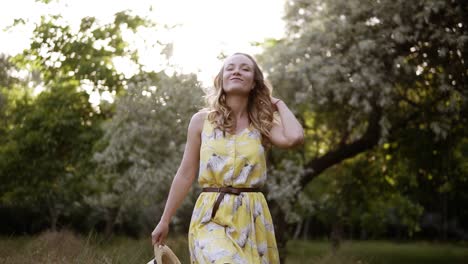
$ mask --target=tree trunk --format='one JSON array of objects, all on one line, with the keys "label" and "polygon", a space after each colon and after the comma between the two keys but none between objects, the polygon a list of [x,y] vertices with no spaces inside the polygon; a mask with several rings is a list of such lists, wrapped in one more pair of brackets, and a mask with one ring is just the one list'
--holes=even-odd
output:
[{"label": "tree trunk", "polygon": [[342,240],[342,235],[343,229],[341,221],[337,221],[332,225],[332,229],[330,237],[331,239],[332,253],[335,254],[336,254],[340,247]]},{"label": "tree trunk", "polygon": [[56,230],[57,232],[57,225],[59,213],[55,203],[51,197],[47,196],[46,202],[49,215],[50,225],[50,229],[55,232]]},{"label": "tree trunk", "polygon": [[305,219],[305,225],[303,233],[303,240],[307,240],[309,236],[310,231],[310,227],[312,219],[312,216],[311,218],[310,216]]},{"label": "tree trunk", "polygon": [[280,263],[285,263],[287,255],[287,243],[290,238],[290,234],[292,233],[294,226],[286,222],[286,215],[282,211],[278,204],[274,200],[270,204],[271,212],[274,223],[275,231],[275,235],[279,253]]},{"label": "tree trunk", "polygon": [[104,232],[104,236],[108,238],[109,237],[110,237],[113,231],[114,223],[113,219],[110,218],[112,217],[106,217],[106,222]]},{"label": "tree trunk", "polygon": [[56,209],[54,208],[49,208],[50,222],[50,227],[53,232],[57,231],[58,213]]},{"label": "tree trunk", "polygon": [[116,218],[117,212],[116,214],[117,209],[116,208],[112,208],[107,210],[107,213],[105,217],[106,221],[105,223],[104,234],[106,238],[108,238],[112,235],[113,231],[116,222]]},{"label": "tree trunk", "polygon": [[446,192],[441,194],[442,198],[442,239],[447,242],[448,236],[448,201]]},{"label": "tree trunk", "polygon": [[301,233],[302,228],[304,221],[303,219],[302,221],[298,222],[295,228],[295,230],[294,234],[293,239],[296,239],[294,240],[298,239]]},{"label": "tree trunk", "polygon": [[324,171],[332,166],[372,148],[377,145],[381,135],[380,119],[382,115],[382,111],[381,107],[374,105],[374,110],[370,115],[368,119],[368,125],[366,130],[362,137],[350,143],[340,145],[339,147],[329,152],[322,156],[313,159],[307,162],[304,166],[304,171],[300,181],[300,186],[304,188],[314,179]]}]

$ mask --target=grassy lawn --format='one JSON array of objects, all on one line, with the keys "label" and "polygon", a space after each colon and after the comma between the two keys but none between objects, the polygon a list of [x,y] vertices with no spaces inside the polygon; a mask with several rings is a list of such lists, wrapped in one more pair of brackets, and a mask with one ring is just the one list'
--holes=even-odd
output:
[{"label": "grassy lawn", "polygon": [[[386,241],[349,241],[344,243],[336,256],[331,256],[329,243],[325,242],[309,241],[292,241],[288,243],[288,263],[359,263],[380,264],[468,264],[468,245],[443,244],[420,242],[397,243]],[[306,260],[313,260],[309,262]]]},{"label": "grassy lawn", "polygon": [[[50,263],[147,263],[152,257],[152,249],[149,238],[136,240],[124,237],[115,237],[109,240],[105,240],[101,237],[91,235],[87,237],[79,236],[69,232],[54,233],[46,232],[40,235],[31,237],[0,237],[0,263],[17,264]],[[288,245],[288,264],[304,264],[308,263],[327,264],[418,264],[468,264],[468,247],[460,245],[423,243],[425,242],[395,243],[385,241],[345,242],[337,255],[333,256],[329,252],[330,247],[329,243],[320,241],[291,241]],[[187,242],[184,236],[179,236],[167,242],[180,258],[182,263],[189,263],[187,248]]]}]

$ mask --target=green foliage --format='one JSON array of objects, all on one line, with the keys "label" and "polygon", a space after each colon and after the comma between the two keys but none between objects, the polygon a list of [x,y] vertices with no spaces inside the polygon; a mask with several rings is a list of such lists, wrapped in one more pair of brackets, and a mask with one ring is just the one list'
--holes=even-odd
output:
[{"label": "green foliage", "polygon": [[466,19],[468,11],[460,1],[365,1],[309,1],[289,1],[286,6],[287,37],[271,45],[268,41],[262,61],[277,92],[291,103],[296,101],[297,109],[311,110],[319,121],[311,130],[325,127],[331,132],[318,140],[330,141],[335,146],[344,142],[351,142],[363,134],[370,114],[383,110],[380,122],[382,140],[394,129],[398,129],[410,122],[427,125],[439,136],[444,137],[455,123],[459,121],[466,106],[466,74],[464,63],[468,58],[466,52],[467,34]]},{"label": "green foliage", "polygon": [[[388,0],[374,1],[299,0],[287,2],[285,20],[288,34],[282,39],[265,41],[265,51],[259,58],[274,88],[274,92],[296,111],[306,130],[306,142],[301,156],[285,152],[270,163],[281,173],[272,173],[279,190],[286,190],[299,195],[277,200],[285,215],[290,215],[292,207],[299,217],[314,214],[326,222],[341,216],[347,225],[359,225],[376,236],[391,224],[403,226],[411,234],[418,230],[418,218],[422,213],[420,199],[411,194],[416,189],[406,188],[404,183],[413,182],[418,170],[428,166],[410,167],[411,158],[424,160],[420,151],[431,145],[420,146],[419,137],[412,137],[411,155],[405,156],[374,149],[387,142],[400,144],[399,137],[403,137],[409,130],[422,128],[432,139],[421,144],[441,143],[455,135],[460,123],[466,123],[467,95],[466,83],[467,39],[467,26],[468,8],[460,1],[445,1],[441,0],[395,1]],[[448,193],[454,186],[453,181],[444,181],[432,187],[442,192]],[[309,185],[312,200],[299,192]],[[448,174],[442,169],[431,172],[442,178]],[[440,160],[431,158],[423,163],[442,164]],[[452,173],[450,179],[462,179],[462,174]],[[373,163],[367,160],[370,154],[376,157]],[[431,195],[428,191],[424,197],[431,199]],[[398,165],[389,169],[394,160]],[[287,167],[283,164],[295,164]]]},{"label": "green foliage", "polygon": [[114,22],[102,25],[95,17],[86,17],[82,19],[78,31],[74,30],[58,15],[41,17],[41,21],[35,27],[30,47],[21,54],[16,56],[14,62],[26,69],[39,72],[46,87],[54,83],[65,81],[69,82],[75,81],[81,84],[91,83],[95,91],[111,91],[122,92],[125,79],[122,73],[116,71],[114,58],[128,58],[130,63],[138,63],[138,56],[136,51],[131,49],[122,35],[129,30],[135,32],[140,27],[153,27],[153,23],[138,16],[131,15],[127,10],[115,14]]},{"label": "green foliage", "polygon": [[[269,152],[269,200],[275,202],[283,213],[280,218],[275,215],[276,222],[295,223],[306,217],[314,217],[326,225],[337,218],[348,227],[357,228],[368,236],[379,237],[391,226],[411,236],[420,228],[422,207],[445,212],[447,218],[454,214],[451,203],[468,201],[466,194],[468,169],[467,161],[466,116],[467,6],[455,0],[375,1],[298,0],[286,2],[287,36],[282,40],[269,39],[262,44],[266,49],[260,60],[277,96],[285,100],[306,127],[306,145],[301,149]],[[2,206],[24,206],[47,213],[52,223],[60,216],[90,209],[89,226],[96,227],[105,221],[110,232],[116,223],[139,232],[153,226],[161,212],[168,189],[183,153],[189,119],[201,105],[202,92],[196,78],[191,75],[168,76],[164,73],[144,72],[137,53],[123,36],[136,33],[143,27],[155,28],[153,22],[124,11],[116,14],[112,23],[103,24],[93,17],[83,18],[78,28],[73,28],[59,15],[42,17],[34,29],[30,47],[15,58],[0,57],[0,200]],[[378,127],[375,142],[362,144],[352,155],[334,159],[327,155],[343,152],[346,147],[364,138],[374,121]],[[89,106],[89,96],[81,91],[90,87],[97,92],[110,92],[116,98],[116,103],[100,104],[99,109]],[[140,71],[130,79],[116,69],[116,60],[125,60]],[[175,223],[187,227],[193,196],[181,209]],[[327,170],[313,181],[300,180],[321,166]],[[35,97],[30,89],[38,84],[46,90]],[[29,74],[25,80],[15,77],[18,70],[26,70]],[[161,50],[169,57],[173,47],[169,44]],[[456,213],[462,220],[468,217],[466,210]],[[28,22],[18,18],[12,27]],[[279,225],[284,233],[290,232]]]},{"label": "green foliage", "polygon": [[81,195],[85,193],[86,174],[92,168],[90,162],[93,143],[100,135],[98,124],[99,120],[97,116],[92,114],[93,110],[88,100],[88,95],[84,92],[75,92],[76,87],[66,83],[40,94],[33,103],[19,107],[20,111],[14,114],[14,127],[8,131],[8,142],[0,147],[0,175],[2,184],[0,188],[0,197],[3,205],[12,206],[30,206],[48,213],[53,225],[58,216],[70,212],[70,202],[81,200]]},{"label": "green foliage", "polygon": [[11,76],[11,71],[14,70],[14,66],[11,63],[6,55],[1,54],[0,57],[0,144],[5,143],[9,125],[8,120],[8,116],[10,115],[12,106],[11,100],[12,94],[12,87],[20,81],[18,79]]},{"label": "green foliage", "polygon": [[466,137],[466,129],[464,125],[459,124],[450,132],[450,136],[444,140],[436,140],[431,130],[426,128],[409,128],[395,138],[385,151],[385,156],[395,158],[387,159],[386,166],[388,173],[394,175],[394,179],[401,190],[409,195],[412,200],[417,200],[425,209],[425,213],[433,215],[433,220],[422,221],[427,226],[436,230],[443,237],[447,237],[448,233],[456,234],[460,228],[467,228],[464,220],[468,215],[467,210],[460,210],[457,204],[463,204],[468,202],[468,197],[465,190],[468,186],[468,180],[466,170],[466,148],[467,144]]},{"label": "green foliage", "polygon": [[[129,82],[127,94],[116,102],[116,113],[105,127],[105,133],[102,144],[103,148],[95,154],[95,160],[99,166],[96,175],[96,195],[87,199],[88,203],[109,220],[109,225],[132,222],[147,227],[154,224],[157,218],[161,214],[170,185],[180,163],[186,140],[187,127],[191,116],[202,106],[202,91],[199,83],[194,75],[177,75],[170,77],[162,73],[142,73],[133,77]],[[185,214],[182,219],[186,222],[190,217]],[[182,212],[191,210],[180,209]],[[194,201],[188,200],[189,204]]]},{"label": "green foliage", "polygon": [[[2,58],[0,93],[0,114],[5,125],[0,128],[0,133],[6,136],[0,140],[0,177],[3,183],[0,189],[0,201],[3,206],[28,208],[46,213],[53,229],[60,216],[77,212],[83,209],[82,198],[94,190],[93,179],[89,178],[95,168],[91,158],[96,143],[102,135],[101,122],[114,111],[114,106],[103,102],[97,107],[92,107],[89,102],[89,90],[110,93],[117,96],[124,92],[128,81],[124,75],[116,70],[115,58],[125,59],[138,66],[138,55],[123,37],[128,32],[136,32],[142,27],[153,27],[154,23],[125,11],[116,14],[113,22],[104,25],[91,16],[83,18],[78,29],[74,29],[59,15],[42,16],[40,22],[35,25],[29,49],[11,59]],[[11,76],[19,70],[27,71],[30,75],[24,80],[17,80]],[[31,96],[31,87],[41,86],[45,89],[37,97]]]},{"label": "green foliage", "polygon": [[382,176],[382,170],[385,175],[386,157],[377,153],[367,153],[359,156],[352,160],[347,161],[328,170],[309,185],[305,191],[312,204],[311,208],[305,208],[309,213],[314,215],[326,226],[334,223],[329,219],[337,219],[351,230],[361,230],[366,237],[378,237],[383,234],[391,227],[396,227],[405,231],[410,236],[415,232],[420,230],[419,220],[424,208],[412,201],[402,191],[402,186],[396,184],[392,179],[394,175]]},{"label": "green foliage", "polygon": [[[268,179],[267,183],[268,191],[267,199],[271,201],[276,201],[283,212],[288,212],[285,215],[286,222],[291,223],[297,222],[304,217],[304,211],[297,207],[298,199],[297,194],[302,189],[299,180],[300,176],[303,171],[303,167],[292,160],[280,156],[276,158],[280,161],[275,165],[277,166],[271,168],[268,172]],[[305,197],[299,196],[299,202],[305,207],[310,208],[309,200]]]}]

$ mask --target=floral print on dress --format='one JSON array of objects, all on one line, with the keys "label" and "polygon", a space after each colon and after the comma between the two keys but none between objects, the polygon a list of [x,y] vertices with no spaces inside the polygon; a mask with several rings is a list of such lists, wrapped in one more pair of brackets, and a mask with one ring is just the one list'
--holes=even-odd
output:
[{"label": "floral print on dress", "polygon": [[[267,263],[274,264],[279,263],[279,259],[272,219],[264,195],[260,192],[244,192],[238,195],[226,194],[220,204],[215,217],[211,218],[212,208],[219,194],[215,192],[202,192],[198,198],[193,211],[188,237],[191,263],[237,263]],[[267,178],[265,151],[261,143],[261,133],[252,127],[248,127],[236,135],[227,133],[223,134],[219,129],[214,129],[213,125],[205,118],[201,136],[200,161],[198,183],[203,187],[214,187],[231,186],[239,188],[243,187],[247,188],[263,186]]]}]

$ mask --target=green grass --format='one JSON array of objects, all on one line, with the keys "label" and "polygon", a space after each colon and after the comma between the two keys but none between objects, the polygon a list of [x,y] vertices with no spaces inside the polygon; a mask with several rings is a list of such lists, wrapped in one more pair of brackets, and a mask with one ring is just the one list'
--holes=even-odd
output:
[{"label": "green grass", "polygon": [[152,258],[152,250],[150,240],[134,240],[129,238],[117,237],[107,240],[101,237],[93,235],[86,237],[80,236],[67,231],[60,232],[46,232],[37,236],[29,237],[5,237],[0,239],[0,263],[17,264],[22,263],[26,264],[33,263],[100,263],[146,263]]},{"label": "green grass", "polygon": [[[343,243],[337,255],[333,257],[330,253],[330,244],[326,242],[308,241],[290,241],[288,244],[288,263],[358,263],[381,264],[468,264],[468,247],[465,245],[459,245],[443,243],[410,242],[406,243],[397,243],[385,241],[348,241]],[[305,262],[309,259],[311,262]]]},{"label": "green grass", "polygon": [[[100,236],[92,235],[86,237],[63,231],[58,233],[46,232],[36,236],[6,237],[0,237],[0,263],[11,264],[54,263],[83,263],[90,264],[99,263],[108,264],[147,263],[152,257],[152,248],[149,238],[136,240],[124,237],[114,237],[110,239],[104,239]],[[385,241],[349,241],[344,243],[336,256],[330,253],[330,243],[322,241],[289,241],[287,249],[288,255],[287,264],[305,264],[309,263],[324,264],[439,264],[468,264],[468,247],[464,245],[426,243],[422,242],[396,243]],[[182,263],[189,263],[186,236],[177,236],[169,239],[167,243],[176,253],[180,258]]]}]

